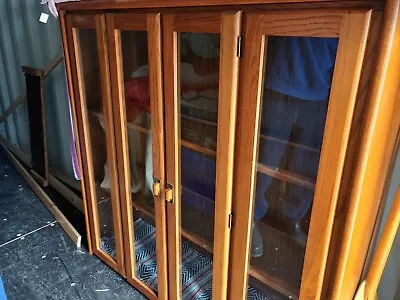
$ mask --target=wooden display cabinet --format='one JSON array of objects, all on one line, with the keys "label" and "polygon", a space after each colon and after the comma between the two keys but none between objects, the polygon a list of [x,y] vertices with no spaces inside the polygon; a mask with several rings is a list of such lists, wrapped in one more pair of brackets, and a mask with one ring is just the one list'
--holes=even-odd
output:
[{"label": "wooden display cabinet", "polygon": [[120,1],[94,0],[59,4],[68,78],[82,172],[82,182],[89,249],[150,299],[266,299],[352,299],[361,275],[372,234],[385,178],[400,122],[398,89],[400,82],[394,74],[400,63],[396,50],[400,49],[399,0],[379,1],[228,1],[198,0],[190,2],[174,1]]}]

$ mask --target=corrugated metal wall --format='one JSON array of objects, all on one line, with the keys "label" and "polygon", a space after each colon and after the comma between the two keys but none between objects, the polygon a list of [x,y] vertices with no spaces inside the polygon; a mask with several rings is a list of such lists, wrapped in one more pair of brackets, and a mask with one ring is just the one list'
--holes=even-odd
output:
[{"label": "corrugated metal wall", "polygon": [[[48,23],[44,24],[38,21],[40,14],[44,11],[48,13],[47,7],[41,5],[39,0],[0,0],[0,115],[9,107],[10,103],[20,95],[25,86],[24,76],[21,70],[22,65],[38,68],[42,68],[62,50],[62,39],[58,20],[50,16]],[[63,63],[57,66],[46,80],[45,85],[45,99],[49,158],[50,166],[58,169],[67,175],[73,177],[69,140],[69,114],[64,66]],[[6,122],[0,125],[0,133],[14,144],[18,145],[24,152],[30,154],[29,130],[26,103],[19,107],[15,113],[8,118]]]}]

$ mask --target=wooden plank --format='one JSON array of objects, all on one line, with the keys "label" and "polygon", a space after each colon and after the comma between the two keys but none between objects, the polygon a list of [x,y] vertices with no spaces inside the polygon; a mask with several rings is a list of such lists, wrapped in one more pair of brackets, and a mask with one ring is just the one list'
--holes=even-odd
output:
[{"label": "wooden plank", "polygon": [[[275,137],[259,134],[260,138],[261,138],[282,144],[291,146],[302,149],[319,154],[320,153],[320,149],[301,144],[293,142],[283,140]],[[216,151],[203,147],[194,143],[188,142],[190,141],[181,140],[181,145],[188,148],[202,153],[209,156],[216,156]],[[146,134],[150,134],[150,129],[144,127],[135,123],[131,122],[127,122],[127,127],[138,131]],[[209,121],[194,117],[181,115],[181,118],[194,121],[209,125],[212,125],[217,127],[217,123]],[[89,113],[101,119],[105,119],[102,113],[93,111],[89,111]]]},{"label": "wooden plank", "polygon": [[358,88],[370,23],[371,12],[350,12],[343,15],[343,23],[341,29],[337,54],[332,83],[320,161],[312,208],[312,213],[311,217],[300,291],[300,299],[320,299],[325,271],[337,201],[341,183],[345,159]]},{"label": "wooden plank", "polygon": [[112,19],[113,17],[112,26],[114,26],[109,28],[111,29],[125,30],[134,31],[147,31],[146,22],[146,18],[147,18],[146,14],[124,13],[110,13],[112,14],[107,14],[107,18],[111,17]]},{"label": "wooden plank", "polygon": [[26,66],[22,66],[22,71],[27,74],[29,74],[40,77],[44,77],[44,71],[41,69],[37,69],[32,67]]},{"label": "wooden plank", "polygon": [[127,121],[126,126],[129,128],[133,129],[137,131],[145,134],[149,134],[151,133],[151,129],[149,129],[139,125],[132,122],[128,122]]},{"label": "wooden plank", "polygon": [[212,157],[216,157],[216,151],[206,148],[194,143],[189,142],[184,140],[180,140],[180,145],[184,147],[192,150],[203,154]]},{"label": "wooden plank", "polygon": [[63,60],[63,53],[61,50],[45,67],[43,70],[44,76],[45,77],[47,77],[55,67],[57,67],[59,63]]},{"label": "wooden plank", "polygon": [[320,10],[312,11],[308,10],[300,11],[294,11],[290,13],[284,10],[261,14],[259,12],[249,13],[249,18],[254,18],[259,30],[273,36],[294,36],[298,37],[302,36],[307,37],[338,37],[340,32],[342,20],[343,11],[327,10],[326,11]]},{"label": "wooden plank", "polygon": [[250,266],[249,273],[249,275],[255,278],[261,282],[267,285],[273,289],[285,295],[290,299],[298,299],[298,290],[297,290],[290,286],[283,280],[279,278],[273,276],[267,273],[262,269],[254,266]]},{"label": "wooden plank", "polygon": [[76,179],[64,174],[63,172],[57,169],[51,168],[50,169],[50,174],[58,180],[62,182],[62,183],[71,188],[74,190],[82,192],[81,180],[76,180]]},{"label": "wooden plank", "polygon": [[49,176],[49,180],[50,186],[56,190],[58,192],[68,201],[76,207],[80,212],[84,213],[83,201],[81,197],[80,197],[67,186],[64,184],[54,176],[50,174]]},{"label": "wooden plank", "polygon": [[281,139],[276,137],[260,134],[259,133],[259,137],[263,139],[264,139],[278,143],[294,147],[312,152],[320,154],[321,149],[313,147],[303,144],[293,142]]},{"label": "wooden plank", "polygon": [[169,296],[170,299],[181,299],[181,276],[180,272],[181,246],[181,223],[180,225],[181,216],[180,185],[181,187],[180,176],[180,145],[179,140],[180,132],[178,116],[179,114],[179,107],[178,82],[180,82],[178,75],[178,55],[179,53],[177,35],[173,30],[174,14],[163,15],[163,53],[164,57],[163,64],[164,70],[169,70],[163,74],[165,113],[165,126],[167,139],[165,144],[166,154],[166,183],[171,184],[174,188],[174,204],[166,204],[167,212],[168,264]]},{"label": "wooden plank", "polygon": [[181,118],[187,120],[196,122],[200,123],[217,127],[218,124],[215,122],[210,121],[200,118],[188,115],[181,113]]},{"label": "wooden plank", "polygon": [[20,104],[22,104],[26,98],[26,90],[24,89],[20,96],[12,102],[5,112],[0,116],[0,124],[6,120],[8,116],[12,114]]},{"label": "wooden plank", "polygon": [[[151,129],[146,128],[133,122],[126,122],[126,125],[127,127],[135,130],[142,133],[149,134],[151,133]],[[93,115],[102,120],[104,120],[104,116],[101,112],[89,111],[89,114]]]},{"label": "wooden plank", "polygon": [[[84,200],[71,190],[68,186],[72,187],[77,190],[81,191],[82,189],[80,181],[77,181],[68,177],[69,176],[64,175],[59,171],[55,169],[50,169],[49,180],[50,186],[60,193],[63,197],[74,205],[78,209],[85,214],[85,218],[87,217],[85,213],[85,205]],[[12,144],[6,139],[0,135],[0,143],[5,147],[16,157],[21,161],[28,167],[31,168],[30,157],[26,154],[16,146]]]},{"label": "wooden plank", "polygon": [[[290,146],[295,147],[319,154],[321,150],[321,149],[303,144],[298,143],[285,140],[275,137],[267,135],[259,134],[259,137],[263,139]],[[208,125],[217,127],[217,123],[196,117],[191,116],[187,115],[181,114],[181,118],[187,120],[196,122]]]},{"label": "wooden plank", "polygon": [[173,30],[177,32],[198,32],[217,33],[221,32],[221,13],[180,13],[174,15],[173,20]]},{"label": "wooden plank", "polygon": [[[179,8],[192,7],[207,7],[207,9],[220,6],[230,9],[236,9],[233,6],[261,4],[271,3],[276,4],[277,0],[267,0],[263,1],[259,0],[226,0],[222,1],[218,0],[171,0],[167,1],[161,0],[96,0],[87,0],[76,3],[78,2],[61,3],[56,5],[59,10],[82,10],[105,9],[112,9],[157,8],[166,8],[175,7]],[[337,3],[341,4],[345,3],[350,4],[354,3],[355,7],[359,7],[360,3],[373,5],[377,1],[355,1],[353,0],[344,2],[339,0],[282,0],[278,3],[280,8],[286,3],[290,4],[305,3],[309,2],[314,8],[322,4],[330,4],[333,6]],[[381,3],[384,1],[380,1],[377,3]]]},{"label": "wooden plank", "polygon": [[8,158],[12,164],[17,170],[29,185],[42,202],[54,217],[66,233],[71,239],[78,248],[81,247],[81,236],[57,207],[43,190],[37,182],[33,179],[29,173],[14,156],[7,148],[2,145],[3,148]]},{"label": "wooden plank", "polygon": [[48,186],[49,184],[48,179],[46,180],[41,176],[33,170],[30,170],[30,173],[33,178],[43,186]]},{"label": "wooden plank", "polygon": [[236,118],[238,73],[239,59],[237,55],[237,40],[240,34],[240,30],[241,12],[222,13],[221,32],[219,93],[218,96],[218,116],[217,139],[216,164],[216,186],[214,216],[214,236],[212,294],[212,299],[227,299],[227,294],[228,278],[229,256],[230,236],[229,219],[232,212],[232,195],[234,155],[235,132]]},{"label": "wooden plank", "polygon": [[[161,38],[161,14],[147,14],[148,47],[150,90],[151,125],[152,139],[153,178],[159,179],[161,187],[164,187],[166,183],[165,162],[165,138],[164,115],[164,107],[162,69],[162,59],[161,55],[162,51]],[[159,196],[154,196],[154,204],[156,237],[157,272],[158,280],[158,297],[161,299],[168,299],[168,272],[167,249],[167,223],[165,193],[161,192]]]},{"label": "wooden plank", "polygon": [[20,160],[27,166],[31,168],[32,164],[30,156],[21,150],[18,146],[13,144],[6,138],[1,135],[0,136],[0,143],[4,146]]},{"label": "wooden plank", "polygon": [[68,15],[66,16],[68,24],[73,28],[90,29],[95,29],[96,27],[96,14],[87,14],[83,15],[75,14],[73,15]]},{"label": "wooden plank", "polygon": [[[62,52],[59,52],[56,57],[46,65],[43,71],[43,73],[39,70],[28,67],[22,67],[24,72],[24,70],[28,72],[31,71],[39,75],[43,74],[45,78],[62,60],[63,58]],[[20,104],[22,104],[26,98],[26,89],[24,89],[19,97],[13,101],[7,109],[0,117],[0,123],[4,122],[10,114],[12,114]]]},{"label": "wooden plank", "polygon": [[376,216],[384,187],[387,173],[394,148],[398,131],[400,127],[399,84],[397,72],[400,66],[400,58],[398,54],[400,50],[400,41],[398,37],[400,33],[400,1],[396,0],[387,1],[384,15],[384,19],[381,31],[381,39],[377,51],[378,55],[374,69],[374,78],[370,84],[369,97],[360,140],[358,156],[354,172],[351,191],[347,197],[348,205],[348,213],[342,232],[343,240],[339,255],[332,292],[332,299],[341,299],[350,298],[354,295],[362,270],[370,239],[364,237],[370,237],[374,224],[373,220]]},{"label": "wooden plank", "polygon": [[302,187],[313,190],[315,189],[315,180],[299,175],[283,169],[278,168],[265,165],[261,163],[257,163],[257,171],[264,174],[278,179],[284,181],[295,184]]}]

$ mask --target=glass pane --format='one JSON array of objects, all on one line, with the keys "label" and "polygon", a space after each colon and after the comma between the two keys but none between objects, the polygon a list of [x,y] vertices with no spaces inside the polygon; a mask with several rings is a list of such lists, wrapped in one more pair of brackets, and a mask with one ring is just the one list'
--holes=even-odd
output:
[{"label": "glass pane", "polygon": [[131,197],[134,214],[133,215],[134,245],[136,253],[136,276],[153,290],[157,291],[156,239],[154,213],[154,204],[152,192],[153,175],[152,162],[152,139],[150,130],[151,126],[149,87],[149,76],[147,32],[139,31],[121,31],[121,43],[125,98],[125,104],[127,123],[131,185]]},{"label": "glass pane", "polygon": [[265,67],[260,129],[258,140],[258,159],[254,200],[254,207],[251,246],[250,286],[265,296],[273,293],[268,286],[280,285],[280,291],[287,296],[297,297],[299,292],[312,205],[322,143],[333,71],[337,50],[338,40],[333,38],[283,37],[268,36]]},{"label": "glass pane", "polygon": [[99,59],[97,49],[96,29],[77,29],[79,38],[81,58],[80,56],[81,66],[81,70],[83,77],[88,114],[90,138],[89,142],[92,154],[92,165],[94,172],[94,178],[96,186],[96,195],[101,242],[100,247],[103,251],[115,258],[115,247],[111,197],[110,190],[110,180],[108,167],[104,119],[102,98],[100,86],[101,86],[100,76]]},{"label": "glass pane", "polygon": [[194,33],[180,33],[180,102],[181,150],[181,173],[182,191],[181,196],[182,260],[181,264],[182,280],[182,299],[211,299],[212,289],[212,258],[214,227],[214,213],[216,166],[216,159],[218,99],[219,66],[220,54],[219,46],[220,34]]}]

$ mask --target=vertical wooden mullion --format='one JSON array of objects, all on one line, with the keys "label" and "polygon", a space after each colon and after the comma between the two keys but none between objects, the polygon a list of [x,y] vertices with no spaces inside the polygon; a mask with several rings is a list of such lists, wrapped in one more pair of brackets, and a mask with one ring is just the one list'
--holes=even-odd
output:
[{"label": "vertical wooden mullion", "polygon": [[121,274],[125,274],[121,227],[122,229],[121,222],[118,185],[118,175],[116,165],[116,152],[114,136],[115,136],[112,110],[110,80],[108,54],[108,49],[106,35],[105,15],[96,15],[96,25],[97,45],[99,60],[100,72],[101,90],[104,118],[104,126],[106,142],[107,156],[111,187],[111,194],[112,212],[114,229],[116,252],[116,257],[117,269]]},{"label": "vertical wooden mullion", "polygon": [[[148,14],[147,19],[149,70],[149,79],[150,83],[149,87],[151,111],[151,123],[153,158],[153,177],[160,180],[161,187],[165,187],[165,152],[164,137],[165,133],[164,128],[164,116],[163,101],[162,78],[161,47],[161,28],[160,13],[156,14]],[[155,225],[156,231],[156,247],[158,288],[158,297],[161,299],[168,299],[167,249],[166,216],[166,202],[164,192],[158,197],[154,196]]]},{"label": "vertical wooden mullion", "polygon": [[[336,36],[340,37],[338,51],[333,79],[323,143],[313,203],[313,212],[311,218],[300,292],[300,299],[319,299],[320,297],[337,199],[345,157],[363,57],[369,25],[370,13],[365,11],[344,12],[339,16],[342,23],[340,29]],[[259,114],[261,105],[260,100],[263,88],[262,80],[263,52],[264,35],[272,34],[278,30],[281,23],[265,23],[270,16],[266,14],[246,15],[244,56],[241,71],[240,96],[239,100],[237,144],[236,151],[235,182],[240,183],[240,187],[234,187],[234,211],[240,212],[236,219],[236,223],[234,227],[231,266],[235,268],[235,274],[232,274],[230,293],[245,298],[248,280],[250,243],[255,175],[254,165],[257,155],[257,135],[259,128]],[[307,36],[314,33],[305,23],[301,31],[295,23],[296,13],[288,15],[273,16],[277,22],[288,21],[282,32],[282,36]],[[318,33],[320,37],[330,37],[335,36],[328,23]],[[304,20],[301,11],[297,15],[298,20]],[[321,16],[316,18],[323,18],[325,12],[321,10]],[[265,24],[269,25],[262,29]]]},{"label": "vertical wooden mullion", "polygon": [[241,62],[240,73],[240,81],[237,114],[237,122],[235,148],[235,165],[234,172],[233,201],[232,206],[235,213],[234,224],[232,235],[230,262],[230,274],[228,297],[234,299],[246,299],[249,269],[250,243],[253,212],[254,208],[253,197],[255,190],[255,178],[257,150],[257,146],[260,118],[260,113],[264,64],[264,51],[266,44],[264,36],[257,30],[258,18],[254,17],[248,17],[246,14],[244,22],[244,38],[245,42],[243,51],[244,55]]},{"label": "vertical wooden mullion", "polygon": [[70,102],[73,122],[74,132],[76,139],[76,146],[78,158],[79,167],[81,174],[81,185],[83,193],[82,194],[84,212],[86,228],[87,236],[88,249],[90,254],[94,253],[93,252],[92,239],[92,232],[91,228],[93,228],[89,219],[89,215],[91,215],[91,209],[89,208],[88,199],[85,191],[86,187],[85,180],[83,175],[82,156],[81,142],[79,138],[81,130],[78,127],[78,121],[77,104],[75,98],[73,82],[73,78],[71,68],[71,58],[72,54],[69,45],[73,45],[73,41],[68,38],[68,33],[72,29],[67,27],[66,17],[64,11],[60,11],[60,23],[62,32],[64,53],[65,62],[69,95]]},{"label": "vertical wooden mullion", "polygon": [[180,180],[180,145],[179,114],[180,107],[178,101],[178,84],[179,80],[178,67],[178,34],[173,30],[174,14],[165,14],[163,17],[163,47],[164,85],[164,91],[166,140],[166,178],[167,182],[173,185],[174,189],[173,195],[175,204],[167,204],[167,228],[168,250],[168,265],[169,299],[181,299],[181,276],[180,271],[181,245],[180,212],[181,214],[180,191],[181,187]]},{"label": "vertical wooden mullion", "polygon": [[240,12],[235,13],[225,13],[222,15],[220,53],[221,53],[218,104],[216,176],[215,215],[213,255],[212,295],[213,299],[227,299],[227,282],[228,276],[229,254],[230,231],[229,224],[229,216],[232,210],[232,188],[233,172],[234,150],[235,132],[237,89],[238,71],[239,59],[237,55],[237,40],[240,34]]}]

